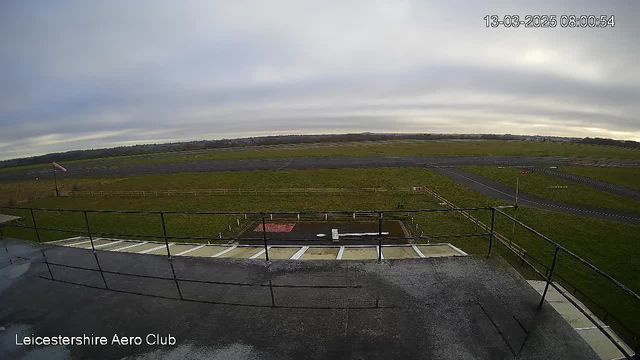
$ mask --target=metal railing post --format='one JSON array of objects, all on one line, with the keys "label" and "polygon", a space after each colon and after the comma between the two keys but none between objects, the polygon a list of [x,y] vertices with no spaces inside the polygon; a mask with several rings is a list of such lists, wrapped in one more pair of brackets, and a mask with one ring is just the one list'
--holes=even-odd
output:
[{"label": "metal railing post", "polygon": [[47,266],[48,271],[50,275],[51,280],[55,280],[52,274],[52,272],[49,264],[45,254],[44,252],[45,251],[41,249],[41,253],[43,257],[45,265]]},{"label": "metal railing post", "polygon": [[544,291],[541,298],[540,302],[537,309],[541,309],[543,305],[546,295],[549,286],[553,276],[554,269],[556,264],[559,251],[559,247],[556,247],[555,250],[553,261],[548,275]]},{"label": "metal railing post", "polygon": [[163,232],[163,237],[164,239],[167,252],[168,258],[171,259],[171,256],[168,243],[168,239],[165,222],[164,216],[164,212],[160,212],[162,226]]},{"label": "metal railing post", "polygon": [[87,234],[90,239],[90,241],[92,248],[93,253],[95,254],[95,248],[93,240],[92,235],[89,224],[87,213],[87,211],[83,211],[85,221],[87,230]]},{"label": "metal railing post", "polygon": [[36,220],[35,217],[33,210],[33,208],[30,208],[30,212],[32,219],[32,220],[34,227],[35,232],[37,237],[38,243],[41,243],[41,240],[37,226]]},{"label": "metal railing post", "polygon": [[380,262],[382,257],[382,212],[378,212],[378,262]]},{"label": "metal railing post", "polygon": [[167,252],[167,258],[171,268],[174,281],[180,298],[180,300],[184,300],[178,281],[172,261],[172,259],[169,248],[168,239],[165,222],[164,216],[164,212],[160,212],[163,232],[163,237],[164,239]]},{"label": "metal railing post", "polygon": [[265,254],[265,258],[267,262],[269,261],[269,257],[268,250],[267,242],[266,227],[264,213],[261,213],[262,226],[263,228],[262,229],[264,245]]},{"label": "metal railing post", "polygon": [[87,210],[83,211],[83,212],[87,229],[87,233],[90,239],[90,242],[92,247],[92,251],[97,265],[103,281],[105,288],[105,289],[109,289],[102,269],[96,252],[88,219]]},{"label": "metal railing post", "polygon": [[495,214],[495,208],[491,208],[491,224],[489,240],[489,245],[487,258],[491,256],[493,239],[494,238],[494,234]]}]

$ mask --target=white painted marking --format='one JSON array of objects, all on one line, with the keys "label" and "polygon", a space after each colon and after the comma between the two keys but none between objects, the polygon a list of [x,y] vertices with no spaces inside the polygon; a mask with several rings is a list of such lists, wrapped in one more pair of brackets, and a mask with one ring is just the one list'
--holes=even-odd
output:
[{"label": "white painted marking", "polygon": [[412,245],[412,247],[417,254],[418,254],[420,258],[424,258],[426,257],[416,245]]},{"label": "white painted marking", "polygon": [[345,248],[344,246],[341,246],[337,255],[336,260],[341,260],[344,252]]},{"label": "white painted marking", "polygon": [[89,240],[86,241],[84,241],[72,244],[66,245],[65,246],[73,247],[75,246],[84,244],[92,242]]},{"label": "white painted marking", "polygon": [[468,256],[468,254],[460,249],[456,247],[451,244],[448,243],[447,245],[464,256]]},{"label": "white painted marking", "polygon": [[[257,253],[250,257],[249,259],[253,259],[257,258],[265,253],[265,249],[260,250],[258,253]],[[271,249],[271,246],[267,246],[267,250]]]},{"label": "white painted marking", "polygon": [[109,250],[112,251],[120,251],[137,246],[142,245],[148,243],[146,242],[140,242],[132,245],[124,246],[125,247]]},{"label": "white painted marking", "polygon": [[205,246],[206,245],[200,245],[202,246],[198,246],[191,249],[188,249],[179,253],[178,253],[173,256],[182,256],[186,254],[201,248]]},{"label": "white painted marking", "polygon": [[[166,247],[167,245],[160,245],[160,246],[145,250],[136,253],[139,254],[144,254],[157,250],[161,249]],[[170,246],[174,245],[173,243],[169,243],[168,245],[170,248]]]},{"label": "white painted marking", "polygon": [[[598,327],[594,326],[592,327],[575,328],[573,329],[577,331],[588,330],[592,330],[594,329],[599,330]],[[610,328],[610,326],[604,325],[603,324],[602,328]]]},{"label": "white painted marking", "polygon": [[222,251],[211,256],[211,257],[216,258],[220,256],[237,248],[237,246],[232,246]]},{"label": "white painted marking", "polygon": [[304,246],[294,254],[290,259],[293,260],[298,260],[309,248],[309,246]]},{"label": "white painted marking", "polygon": [[113,241],[109,243],[99,245],[95,246],[94,247],[94,248],[98,248],[105,247],[107,246],[116,244],[124,242],[124,240],[120,240],[118,241]]},{"label": "white painted marking", "polygon": [[79,239],[84,237],[82,236],[79,236],[75,237],[69,238],[58,240],[47,242],[48,244],[52,244],[61,242],[70,240],[74,240]]},{"label": "white painted marking", "polygon": [[[338,234],[339,237],[350,236],[375,236],[380,234],[377,232],[373,232],[371,233],[350,233]],[[389,235],[389,232],[382,232],[382,235]]]}]

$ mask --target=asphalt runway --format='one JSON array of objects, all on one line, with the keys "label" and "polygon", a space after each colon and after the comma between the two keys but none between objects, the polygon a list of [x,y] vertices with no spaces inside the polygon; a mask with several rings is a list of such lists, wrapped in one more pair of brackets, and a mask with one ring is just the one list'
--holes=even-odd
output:
[{"label": "asphalt runway", "polygon": [[[529,207],[581,216],[590,217],[605,220],[622,222],[636,225],[640,225],[640,214],[569,204],[542,198],[531,195],[526,193],[520,192],[518,196],[518,204]],[[513,204],[515,203],[515,189],[475,174],[464,171],[460,169],[450,168],[439,168],[434,171],[472,189],[492,198],[506,201]]]},{"label": "asphalt runway", "polygon": [[[385,157],[347,157],[325,158],[288,158],[266,159],[222,160],[211,160],[169,163],[140,164],[111,166],[106,162],[104,166],[96,167],[97,162],[72,164],[64,165],[69,171],[57,173],[61,177],[77,177],[117,175],[121,176],[147,174],[234,171],[301,169],[381,168],[388,167],[420,167],[484,165],[509,166],[535,166],[539,167],[552,166],[564,166],[571,165],[577,162],[583,163],[588,160],[595,163],[604,164],[631,166],[640,166],[640,161],[625,159],[593,159],[562,157],[532,157],[510,156],[481,157],[457,156],[389,156]],[[0,181],[31,180],[38,178],[47,178],[52,177],[52,171],[49,167],[0,174]]]}]

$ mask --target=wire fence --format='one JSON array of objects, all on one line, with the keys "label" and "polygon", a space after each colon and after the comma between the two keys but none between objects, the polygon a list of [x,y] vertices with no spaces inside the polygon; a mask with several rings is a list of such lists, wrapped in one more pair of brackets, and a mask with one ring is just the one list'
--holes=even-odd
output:
[{"label": "wire fence", "polygon": [[132,190],[110,191],[70,191],[65,193],[61,193],[62,196],[86,196],[101,197],[106,196],[151,197],[190,196],[237,195],[308,195],[312,194],[333,195],[372,194],[425,194],[424,189],[386,188],[285,188],[263,189],[246,189],[238,188],[230,189],[195,189],[173,190]]}]

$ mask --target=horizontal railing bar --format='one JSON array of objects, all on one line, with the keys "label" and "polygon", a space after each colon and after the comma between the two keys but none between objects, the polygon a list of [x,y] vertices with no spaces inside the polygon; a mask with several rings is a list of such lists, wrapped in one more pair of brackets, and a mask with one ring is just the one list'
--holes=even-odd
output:
[{"label": "horizontal railing bar", "polygon": [[[125,214],[158,214],[162,213],[167,214],[204,215],[256,215],[265,216],[270,214],[277,215],[286,215],[333,214],[376,214],[380,213],[387,214],[397,213],[448,212],[464,211],[491,210],[491,207],[450,208],[440,209],[417,209],[395,210],[352,210],[330,211],[270,211],[254,212],[232,211],[228,212],[220,211],[164,211],[142,210],[102,210],[80,209],[44,208],[27,208],[7,206],[0,206],[0,208],[19,210],[28,210],[66,212],[108,213]],[[500,208],[512,208],[515,206],[508,206]]]},{"label": "horizontal railing bar", "polygon": [[296,309],[331,310],[367,310],[395,308],[395,305],[390,305],[354,306],[292,306],[280,305],[276,306],[270,305],[248,304],[237,303],[219,302],[172,297],[160,295],[142,293],[115,289],[111,289],[68,281],[49,278],[39,275],[41,279],[80,286],[95,289],[109,291],[113,292],[130,294],[172,300],[217,305],[221,305],[245,307],[264,308]]},{"label": "horizontal railing bar", "polygon": [[74,269],[105,273],[109,274],[127,276],[163,280],[174,281],[176,280],[184,282],[202,283],[219,285],[240,286],[265,287],[286,288],[329,288],[333,289],[352,288],[363,288],[363,285],[298,285],[276,284],[258,284],[234,282],[228,282],[204,280],[178,278],[149,275],[126,273],[122,272],[89,268],[65,264],[50,262],[45,262],[45,264]]}]

